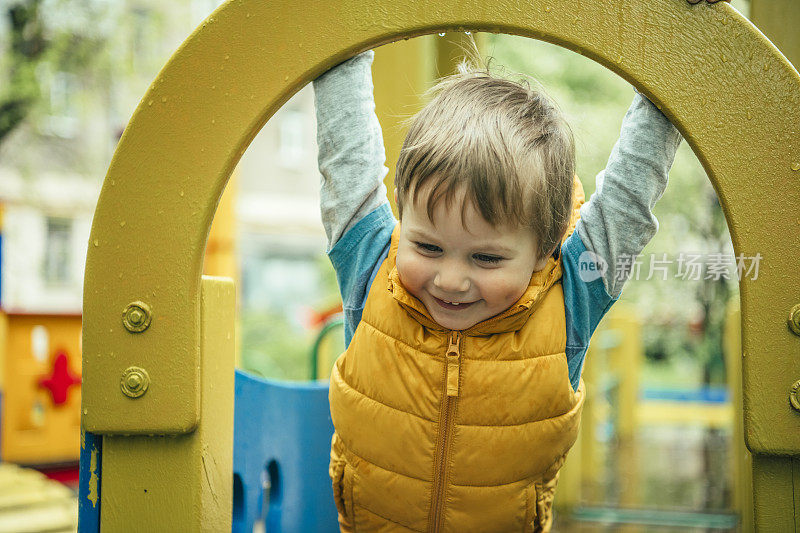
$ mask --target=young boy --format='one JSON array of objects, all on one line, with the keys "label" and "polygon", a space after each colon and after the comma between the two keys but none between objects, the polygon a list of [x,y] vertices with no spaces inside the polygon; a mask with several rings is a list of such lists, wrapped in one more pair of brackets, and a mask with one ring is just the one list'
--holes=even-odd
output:
[{"label": "young boy", "polygon": [[651,209],[663,190],[681,136],[653,104],[637,94],[624,120],[620,137],[590,201],[585,203],[575,173],[573,136],[554,104],[537,90],[481,72],[457,76],[442,83],[431,102],[414,118],[397,165],[395,196],[401,221],[396,221],[386,200],[384,154],[380,127],[374,114],[370,68],[373,55],[368,51],[338,66],[314,81],[318,126],[319,164],[322,175],[322,216],[344,304],[347,351],[337,360],[331,379],[330,400],[334,427],[330,471],[342,531],[548,531],[558,470],[576,438],[584,391],[580,375],[589,338],[603,315],[618,298],[628,273],[613,269],[618,257],[638,255],[658,228]]}]

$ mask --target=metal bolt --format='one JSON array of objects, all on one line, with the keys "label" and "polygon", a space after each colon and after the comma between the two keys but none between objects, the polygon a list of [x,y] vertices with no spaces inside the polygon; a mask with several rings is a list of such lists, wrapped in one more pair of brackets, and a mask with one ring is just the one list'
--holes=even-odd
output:
[{"label": "metal bolt", "polygon": [[149,327],[151,320],[151,311],[148,305],[139,301],[137,301],[127,305],[123,313],[123,323],[126,329],[133,333],[138,333],[144,331]]},{"label": "metal bolt", "polygon": [[147,390],[149,386],[150,380],[149,376],[145,369],[133,366],[126,369],[123,373],[120,382],[122,393],[131,398],[137,398],[143,395]]},{"label": "metal bolt", "polygon": [[790,390],[790,395],[789,399],[791,404],[794,409],[800,411],[800,380],[797,380],[792,386]]},{"label": "metal bolt", "polygon": [[788,324],[790,329],[796,334],[800,336],[800,304],[796,304],[791,310],[789,314]]}]

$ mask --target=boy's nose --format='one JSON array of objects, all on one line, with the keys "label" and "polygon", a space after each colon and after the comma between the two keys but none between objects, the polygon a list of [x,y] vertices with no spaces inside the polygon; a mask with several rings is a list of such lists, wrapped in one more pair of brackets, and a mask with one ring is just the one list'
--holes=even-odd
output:
[{"label": "boy's nose", "polygon": [[444,268],[435,274],[434,283],[436,287],[444,292],[449,294],[465,292],[470,288],[470,279],[456,268]]}]

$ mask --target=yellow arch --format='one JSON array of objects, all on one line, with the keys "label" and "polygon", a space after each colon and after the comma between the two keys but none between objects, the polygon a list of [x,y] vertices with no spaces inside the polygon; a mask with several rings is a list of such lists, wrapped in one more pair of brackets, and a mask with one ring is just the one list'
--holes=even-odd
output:
[{"label": "yellow arch", "polygon": [[[788,389],[799,378],[797,339],[786,327],[786,315],[800,297],[794,276],[800,251],[798,206],[800,202],[800,79],[796,70],[754,26],[726,3],[690,5],[680,0],[625,2],[554,0],[533,3],[510,0],[441,0],[436,3],[391,0],[315,2],[228,0],[187,39],[161,71],[136,110],[114,156],[99,199],[89,245],[85,279],[83,420],[86,430],[106,434],[172,434],[192,432],[199,420],[200,309],[203,253],[210,224],[228,176],[256,133],[276,110],[301,87],[332,66],[358,52],[399,39],[442,31],[487,31],[522,35],[562,45],[597,61],[633,83],[665,112],[692,146],[718,192],[737,254],[762,256],[758,279],[741,281],[746,424],[748,446],[759,454],[792,455],[800,453],[800,416],[789,406]],[[152,383],[146,395],[134,401],[120,393],[120,375],[131,366],[146,368]],[[131,334],[121,325],[122,311],[133,301],[144,301],[153,311],[152,325],[142,334]]]}]

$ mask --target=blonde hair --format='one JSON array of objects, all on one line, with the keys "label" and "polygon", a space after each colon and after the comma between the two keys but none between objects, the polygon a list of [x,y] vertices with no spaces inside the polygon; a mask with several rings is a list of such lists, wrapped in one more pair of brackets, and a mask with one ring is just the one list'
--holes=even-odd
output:
[{"label": "blonde hair", "polygon": [[575,152],[572,132],[555,103],[540,88],[532,89],[528,78],[522,77],[518,81],[499,77],[489,71],[488,64],[479,69],[474,55],[459,66],[459,73],[443,78],[430,90],[431,100],[412,120],[397,163],[395,180],[398,208],[401,218],[404,203],[409,200],[416,203],[420,188],[430,185],[426,208],[430,220],[437,204],[443,199],[449,207],[458,191],[465,191],[464,202],[470,201],[487,222],[495,226],[504,224],[531,228],[538,241],[538,254],[540,259],[558,251],[572,214],[573,180],[575,173]]}]

